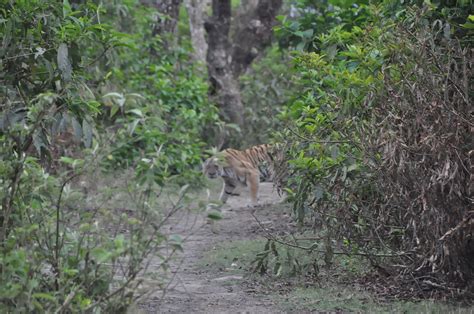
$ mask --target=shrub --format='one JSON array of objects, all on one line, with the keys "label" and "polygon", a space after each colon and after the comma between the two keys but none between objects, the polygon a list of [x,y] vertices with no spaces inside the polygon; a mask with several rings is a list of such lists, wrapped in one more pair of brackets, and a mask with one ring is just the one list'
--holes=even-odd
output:
[{"label": "shrub", "polygon": [[[400,274],[404,284],[417,282],[415,292],[423,294],[427,291],[467,287],[473,276],[469,261],[472,257],[472,216],[469,210],[470,150],[472,143],[470,132],[472,128],[469,105],[472,54],[464,46],[469,45],[455,24],[450,23],[453,12],[444,8],[407,6],[400,7],[363,6],[357,7],[359,22],[336,25],[321,34],[317,33],[318,18],[314,17],[313,32],[304,46],[312,52],[299,53],[295,59],[297,76],[303,87],[281,116],[288,126],[279,136],[287,149],[289,190],[296,216],[301,221],[309,215],[325,228],[326,260],[330,262],[333,252],[332,239],[338,239],[347,254],[363,254],[368,256],[372,264],[381,265],[386,274]],[[286,37],[306,28],[309,24],[287,22],[281,31]],[[341,19],[354,14],[354,9],[349,7],[351,14],[335,9]]]},{"label": "shrub", "polygon": [[243,102],[245,105],[245,124],[242,128],[242,140],[237,147],[245,148],[255,145],[270,142],[271,133],[281,127],[279,119],[277,117],[290,96],[293,85],[287,74],[288,67],[290,67],[290,58],[286,53],[279,51],[276,46],[269,48],[265,56],[253,63],[250,72],[240,78]]},{"label": "shrub", "polygon": [[[206,86],[185,63],[185,51],[164,53],[146,58],[152,52],[159,53],[159,38],[147,38],[135,33],[149,21],[150,13],[143,15],[143,19],[121,25],[129,34],[117,31],[120,27],[108,21],[110,10],[144,13],[129,2],[115,6],[108,1],[105,9],[90,2],[48,1],[8,1],[0,10],[0,31],[2,35],[0,71],[2,109],[0,121],[0,311],[38,312],[123,311],[140,296],[139,288],[151,257],[156,261],[157,289],[162,289],[170,254],[162,254],[164,246],[172,254],[181,249],[179,237],[167,237],[160,232],[160,228],[172,214],[184,206],[183,196],[186,189],[181,190],[174,205],[165,205],[160,202],[160,192],[175,174],[180,182],[198,181],[196,173],[187,169],[198,163],[202,142],[199,138],[203,123],[214,123],[215,109],[205,102]],[[100,185],[104,176],[117,176],[121,172],[126,172],[111,184]],[[94,179],[97,187],[92,189],[86,184]],[[133,167],[131,173],[115,166]]]}]

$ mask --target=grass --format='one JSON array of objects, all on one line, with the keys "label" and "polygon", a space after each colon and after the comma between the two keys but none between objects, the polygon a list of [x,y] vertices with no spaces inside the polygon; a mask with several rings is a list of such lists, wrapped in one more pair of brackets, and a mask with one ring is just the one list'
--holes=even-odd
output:
[{"label": "grass", "polygon": [[[324,257],[319,253],[310,252],[293,248],[277,243],[275,243],[275,250],[271,250],[265,251],[265,245],[268,240],[263,238],[255,240],[244,240],[236,241],[220,244],[208,252],[202,260],[202,264],[215,269],[228,269],[237,267],[240,269],[250,269],[253,262],[256,261],[257,255],[264,256],[266,263],[267,272],[282,278],[293,277],[296,275],[303,275],[314,274],[318,270],[318,275],[323,276],[327,273],[324,264]],[[350,257],[339,255],[334,257],[332,269],[353,276],[363,274],[367,269],[367,262],[359,257]]]},{"label": "grass", "polygon": [[[134,179],[130,179],[135,175],[132,170],[124,170],[110,173],[104,173],[97,171],[85,174],[66,186],[63,196],[63,204],[71,208],[92,208],[103,207],[113,209],[126,209],[132,211],[138,207],[137,204],[143,203],[143,199],[139,198],[146,189],[137,185]],[[187,189],[183,200],[189,210],[202,210],[205,206],[205,201],[218,199],[219,191],[222,184],[221,180],[204,180],[204,187],[191,187]],[[147,204],[150,208],[160,211],[171,208],[178,201],[183,184],[169,181],[164,188],[156,186],[147,200]]]},{"label": "grass", "polygon": [[[322,254],[286,247],[276,242],[275,246],[278,256],[272,251],[267,252],[267,272],[270,276],[263,277],[258,275],[252,276],[252,281],[272,281],[267,284],[275,300],[283,310],[295,312],[320,311],[364,312],[373,313],[474,313],[474,308],[467,308],[429,300],[417,302],[393,301],[380,300],[366,291],[355,285],[341,284],[341,278],[352,278],[371,270],[363,258],[340,255],[334,256],[332,269],[328,272],[324,266],[324,258]],[[119,175],[97,175],[92,178],[93,183],[82,190],[73,189],[65,195],[65,204],[73,206],[86,201],[88,206],[134,209],[138,204],[130,195],[127,183],[130,173],[125,172]],[[212,272],[218,271],[230,274],[243,275],[249,272],[258,253],[263,252],[267,239],[242,240],[220,243],[208,251],[198,264]],[[190,189],[187,194],[185,203],[195,210],[199,210],[199,203],[217,199],[222,185],[222,180],[206,180],[205,185],[206,189]],[[164,188],[160,197],[150,205],[158,210],[169,207],[178,197],[181,188],[177,185]],[[279,290],[279,283],[286,282],[292,278],[291,289]],[[271,205],[272,212],[286,210],[286,204]],[[319,287],[303,287],[302,281],[321,283]],[[231,286],[238,284],[241,280],[229,279],[223,286]],[[307,247],[312,245],[315,241],[303,240],[297,244]],[[300,234],[299,237],[311,238],[312,234]],[[281,264],[281,270],[277,271],[277,263]],[[315,264],[319,270],[315,277]],[[324,248],[321,240],[320,251]],[[310,274],[313,278],[306,278]]]},{"label": "grass", "polygon": [[438,301],[426,300],[418,302],[396,301],[389,301],[378,300],[370,294],[362,290],[356,286],[345,286],[327,283],[322,287],[299,288],[295,289],[285,296],[275,297],[276,301],[286,310],[299,311],[334,311],[353,312],[376,313],[474,313],[474,307],[468,308],[444,303]]},{"label": "grass", "polygon": [[257,240],[243,240],[228,242],[220,244],[208,251],[200,261],[202,266],[212,270],[227,271],[231,273],[243,273],[249,270],[252,262],[255,258],[256,254],[263,250],[265,239],[259,239]]},{"label": "grass", "polygon": [[[378,298],[357,285],[341,282],[350,282],[352,278],[370,270],[366,261],[360,257],[335,256],[331,270],[325,269],[322,255],[310,254],[305,251],[292,249],[276,244],[276,248],[279,254],[281,263],[285,267],[277,276],[273,269],[278,260],[272,253],[267,256],[268,261],[267,272],[270,276],[253,275],[251,281],[263,283],[266,287],[265,291],[272,293],[275,301],[284,311],[298,312],[325,311],[360,312],[369,313],[474,313],[474,307],[468,308],[431,300],[415,301],[387,300]],[[258,253],[263,252],[267,239],[255,239],[253,240],[243,240],[221,243],[208,251],[200,262],[202,266],[213,272],[218,271],[233,274],[248,274]],[[288,259],[289,254],[293,260],[298,260],[299,270],[295,275],[294,269],[285,264],[283,259]],[[307,278],[308,273],[314,269],[312,265],[316,262],[319,267],[319,272],[316,277]],[[304,287],[302,282],[320,283],[318,287],[312,286]],[[289,286],[285,285],[283,291],[281,283],[290,283]]]}]

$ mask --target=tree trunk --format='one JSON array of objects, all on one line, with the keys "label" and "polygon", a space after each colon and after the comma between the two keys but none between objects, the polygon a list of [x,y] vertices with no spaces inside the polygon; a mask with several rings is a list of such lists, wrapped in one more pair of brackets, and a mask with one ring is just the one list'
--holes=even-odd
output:
[{"label": "tree trunk", "polygon": [[233,31],[232,41],[230,37],[231,29],[231,0],[212,0],[212,16],[204,23],[208,36],[208,42],[207,63],[210,83],[209,96],[211,101],[215,101],[219,108],[224,121],[243,126],[243,115],[244,107],[240,98],[239,76],[244,73],[254,59],[271,43],[272,31],[276,14],[282,4],[282,0],[261,0],[257,2],[253,0],[244,1],[241,13],[237,15]]},{"label": "tree trunk", "polygon": [[195,60],[201,62],[202,64],[206,64],[207,47],[208,47],[205,37],[204,25],[205,13],[206,9],[211,2],[210,0],[184,0],[185,5],[188,13],[190,31],[191,35],[191,39],[194,51],[194,56]]},{"label": "tree trunk", "polygon": [[140,0],[140,3],[143,5],[152,7],[156,9],[159,14],[157,14],[155,22],[152,27],[152,35],[155,36],[159,35],[162,36],[164,47],[166,48],[170,46],[168,40],[173,37],[176,32],[178,19],[179,19],[179,10],[182,0]]},{"label": "tree trunk", "polygon": [[211,101],[215,101],[219,107],[223,118],[227,122],[235,123],[240,126],[243,125],[243,107],[240,96],[239,85],[232,72],[232,63],[231,50],[232,46],[229,40],[229,36],[231,20],[231,1],[212,0],[212,15],[205,23],[205,28],[208,34],[208,45],[207,60],[209,79],[210,84],[209,91],[209,96]]},{"label": "tree trunk", "polygon": [[156,0],[156,7],[158,11],[161,15],[157,17],[157,21],[153,29],[153,35],[174,34],[176,31],[177,22],[179,17],[179,8],[182,0]]},{"label": "tree trunk", "polygon": [[232,71],[237,78],[246,71],[256,57],[262,53],[265,48],[271,44],[273,34],[272,29],[275,23],[275,17],[282,4],[282,0],[260,0],[256,5],[249,0],[247,5],[248,9],[237,19],[233,38],[232,61]]}]

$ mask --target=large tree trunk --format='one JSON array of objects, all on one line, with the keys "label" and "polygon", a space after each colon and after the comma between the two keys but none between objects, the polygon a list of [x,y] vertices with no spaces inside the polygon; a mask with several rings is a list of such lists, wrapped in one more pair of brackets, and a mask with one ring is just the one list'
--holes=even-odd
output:
[{"label": "large tree trunk", "polygon": [[225,121],[235,123],[238,125],[243,125],[243,106],[241,101],[238,83],[235,79],[232,72],[232,67],[231,50],[232,46],[229,40],[229,36],[231,20],[231,1],[212,0],[212,16],[205,22],[205,28],[208,34],[208,45],[207,60],[209,79],[210,83],[209,92],[210,100],[216,102],[220,108],[221,113]]},{"label": "large tree trunk", "polygon": [[184,0],[188,15],[189,19],[189,24],[191,36],[191,39],[194,51],[194,56],[195,60],[201,62],[203,65],[206,64],[207,47],[208,47],[205,37],[204,24],[205,16],[205,12],[210,4],[212,0]]},{"label": "large tree trunk", "polygon": [[282,0],[261,0],[257,2],[253,0],[244,1],[240,12],[235,19],[235,24],[232,28],[232,39],[230,38],[231,28],[231,0],[212,0],[212,15],[205,23],[205,28],[208,34],[208,46],[207,59],[210,87],[209,92],[210,100],[216,102],[220,109],[223,119],[228,122],[243,126],[243,114],[244,108],[240,97],[239,76],[244,73],[251,63],[271,42],[272,30],[277,12],[282,4]]},{"label": "large tree trunk", "polygon": [[282,0],[260,0],[256,5],[251,1],[247,1],[247,9],[239,17],[236,21],[235,29],[233,38],[232,57],[232,64],[234,76],[237,77],[244,73],[256,57],[262,53],[265,48],[271,44],[272,36],[272,29],[275,23],[275,18],[278,11],[282,4]]}]

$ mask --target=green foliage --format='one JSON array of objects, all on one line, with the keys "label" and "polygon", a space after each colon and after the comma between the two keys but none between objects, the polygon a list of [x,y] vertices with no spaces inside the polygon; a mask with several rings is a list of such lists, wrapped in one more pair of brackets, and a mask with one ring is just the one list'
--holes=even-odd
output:
[{"label": "green foliage", "polygon": [[[34,145],[39,151],[49,143],[48,135],[55,135],[66,125],[87,125],[98,112],[100,105],[88,92],[83,77],[87,65],[97,57],[97,52],[85,48],[92,42],[109,48],[120,44],[120,40],[92,21],[95,19],[98,7],[92,4],[85,5],[82,12],[72,10],[66,1],[63,6],[50,1],[21,1],[5,5],[0,26],[0,31],[4,38],[0,53],[2,60],[0,64],[0,79],[3,83],[1,94],[6,103],[2,117],[2,129],[18,133],[14,136],[24,144],[28,141],[27,136],[35,138]],[[28,130],[10,130],[9,127],[16,123],[26,121],[42,124]],[[86,145],[91,143],[90,132],[83,133],[81,128],[75,128],[79,141],[81,137]],[[86,53],[81,56],[77,55],[78,51],[84,49]],[[52,128],[51,132],[47,132],[48,127]]]},{"label": "green foliage", "polygon": [[275,33],[279,41],[280,48],[293,48],[298,51],[319,51],[321,42],[320,35],[330,31],[336,26],[343,31],[350,31],[355,26],[361,26],[366,22],[368,11],[367,5],[368,1],[336,0],[324,1],[302,0],[293,5],[289,16],[279,16],[278,18],[281,24],[275,28]]},{"label": "green foliage", "polygon": [[[106,1],[96,4],[91,1],[3,1],[0,10],[0,101],[2,105],[0,122],[0,312],[77,312],[124,311],[137,297],[141,280],[138,275],[147,270],[145,261],[152,256],[158,260],[161,282],[155,286],[161,290],[169,256],[160,251],[165,246],[172,252],[182,250],[180,238],[161,235],[159,228],[164,222],[159,190],[172,179],[178,182],[197,182],[200,174],[193,170],[198,167],[203,141],[199,138],[205,125],[216,123],[217,110],[207,103],[206,85],[202,79],[196,76],[185,49],[161,50],[161,38],[151,36],[152,12],[135,1]],[[83,184],[108,172],[115,176],[126,167],[134,171],[109,186],[96,186],[93,190]],[[168,217],[184,206],[186,189],[182,189],[176,201],[167,208]],[[127,202],[115,203],[122,194],[127,194]],[[91,204],[91,192],[99,202]]]},{"label": "green foliage", "polygon": [[317,278],[323,278],[335,274],[346,279],[350,277],[364,275],[367,271],[368,260],[361,256],[353,256],[336,252],[334,258],[331,262],[334,267],[331,270],[323,259],[325,252],[325,238],[323,233],[316,235],[307,232],[296,236],[281,237],[277,240],[259,238],[251,240],[235,241],[219,244],[207,252],[201,262],[211,269],[224,271],[237,272],[251,270],[260,274],[266,274],[265,278],[284,278],[288,279],[295,276]]},{"label": "green foliage", "polygon": [[473,308],[456,306],[446,303],[438,302],[430,300],[428,301],[412,302],[391,300],[385,300],[381,301],[358,286],[349,286],[346,284],[321,287],[298,288],[291,291],[286,299],[278,298],[277,301],[282,304],[283,308],[292,311],[334,311],[353,312],[376,313],[470,313]]},{"label": "green foliage", "polygon": [[[112,145],[113,149],[109,157],[109,166],[129,167],[131,165],[138,165],[138,176],[144,181],[154,180],[160,184],[170,175],[184,176],[188,180],[197,175],[189,170],[197,167],[201,161],[201,154],[204,144],[200,137],[206,127],[215,123],[218,118],[217,109],[207,103],[207,86],[204,80],[195,74],[195,70],[190,62],[190,51],[182,48],[177,48],[164,54],[160,48],[160,39],[151,35],[151,28],[153,13],[143,7],[131,11],[122,18],[132,25],[127,36],[127,48],[118,50],[111,60],[115,62],[99,70],[108,72],[107,79],[103,84],[103,89],[109,92],[104,95],[107,109],[103,118],[115,126],[120,126],[116,131]],[[126,93],[116,92],[125,89]],[[147,178],[144,171],[151,176]],[[124,24],[119,20],[116,24]]]},{"label": "green foliage", "polygon": [[261,274],[267,274],[276,277],[284,277],[305,276],[315,278],[323,278],[326,276],[331,276],[337,273],[339,277],[347,278],[364,275],[367,271],[367,261],[361,256],[352,256],[350,252],[333,251],[332,246],[328,246],[326,242],[327,238],[324,231],[316,235],[307,232],[308,238],[302,235],[287,237],[282,237],[278,239],[268,239],[263,247],[263,250],[258,253],[253,263],[253,270]]},{"label": "green foliage", "polygon": [[255,240],[248,240],[234,241],[226,243],[221,243],[211,250],[208,251],[200,262],[204,266],[216,271],[229,271],[237,273],[250,269],[252,262],[256,255],[261,249],[264,240],[260,239]]},{"label": "green foliage", "polygon": [[[337,243],[348,253],[361,253],[375,256],[379,253],[400,257],[407,268],[395,268],[393,272],[410,270],[449,279],[452,285],[467,283],[464,278],[472,278],[472,271],[464,263],[448,262],[434,247],[446,232],[468,219],[468,193],[465,189],[469,176],[466,171],[450,171],[445,167],[467,170],[469,163],[469,153],[465,148],[469,141],[467,105],[470,93],[465,82],[472,75],[460,69],[469,67],[470,54],[462,48],[470,42],[463,32],[463,26],[452,21],[466,21],[467,14],[455,6],[426,4],[398,6],[389,1],[383,5],[332,6],[326,11],[320,11],[301,0],[302,14],[295,20],[285,19],[277,31],[283,46],[294,47],[295,80],[299,89],[280,116],[286,127],[276,137],[287,150],[287,188],[296,218],[302,223],[307,218],[314,219],[325,232],[325,261],[331,264],[333,243]],[[459,248],[469,242],[460,232],[457,237],[462,246],[450,241],[450,251],[455,260],[469,254]],[[446,275],[451,266],[459,270],[460,277]],[[375,258],[371,262],[391,265],[391,261]],[[421,240],[432,245],[420,247],[414,244]],[[443,260],[432,268],[432,259]],[[422,121],[437,121],[435,126],[426,124]],[[457,204],[457,215],[453,214],[452,204]],[[443,172],[447,175],[435,177],[430,174]],[[441,111],[455,112],[452,117]],[[414,260],[411,251],[419,252]]]},{"label": "green foliage", "polygon": [[[2,311],[8,311],[12,308],[22,311],[50,311],[60,309],[83,311],[101,308],[111,312],[125,309],[136,297],[135,291],[141,281],[138,276],[141,271],[146,270],[144,260],[156,254],[163,268],[155,269],[159,276],[166,269],[168,257],[157,254],[156,246],[169,245],[173,251],[182,249],[178,241],[161,234],[157,225],[148,223],[150,221],[161,222],[162,214],[157,206],[157,196],[150,196],[149,187],[137,189],[134,181],[113,186],[100,188],[99,201],[100,206],[92,207],[81,189],[70,183],[76,174],[64,174],[66,177],[54,177],[45,173],[34,159],[30,159],[25,163],[23,180],[27,182],[20,185],[21,190],[15,201],[15,213],[25,216],[25,222],[17,218],[3,243],[1,259],[2,270],[0,294],[2,301]],[[85,160],[82,164],[87,166],[87,170],[75,169],[83,175],[90,176],[97,169],[94,164],[95,155],[94,158]],[[127,210],[121,209],[119,204],[115,204],[110,195],[115,197],[126,192],[129,199]],[[67,160],[72,164],[78,164],[77,160]],[[176,206],[181,206],[179,200]]]},{"label": "green foliage", "polygon": [[275,46],[268,49],[265,55],[260,59],[255,61],[252,65],[251,71],[247,74],[240,77],[242,100],[245,105],[244,117],[246,122],[241,131],[243,140],[237,147],[245,148],[255,145],[270,142],[270,136],[272,131],[280,128],[279,120],[276,118],[281,111],[283,105],[289,98],[293,85],[287,73],[290,63],[288,55],[280,51]]},{"label": "green foliage", "polygon": [[390,23],[382,24],[378,22],[381,17],[375,8],[366,17],[366,25],[355,27],[350,31],[344,31],[339,25],[318,37],[320,53],[312,52],[295,55],[295,68],[298,74],[302,92],[280,116],[287,123],[288,128],[280,134],[280,139],[292,140],[289,166],[292,172],[297,172],[299,176],[292,176],[288,185],[295,187],[292,193],[296,193],[295,211],[300,221],[306,215],[306,200],[313,205],[328,201],[333,193],[332,189],[351,186],[363,193],[370,191],[370,185],[353,184],[356,179],[366,181],[364,171],[365,167],[359,147],[359,134],[366,126],[371,98],[382,83],[377,76],[384,63],[384,57],[391,52],[382,43],[392,35],[386,31],[392,26]]},{"label": "green foliage", "polygon": [[53,1],[19,1],[14,4],[7,4],[2,12],[1,31],[4,39],[1,51],[3,58],[0,64],[1,79],[4,83],[1,92],[1,98],[5,105],[0,116],[2,165],[2,193],[3,205],[2,226],[3,240],[7,236],[12,222],[21,217],[13,210],[18,192],[26,192],[20,187],[24,182],[24,172],[29,165],[38,166],[31,156],[35,149],[39,157],[52,156],[52,144],[58,135],[67,128],[73,129],[76,139],[88,147],[92,145],[93,127],[90,125],[100,110],[100,103],[89,93],[84,81],[85,65],[97,55],[85,53],[81,59],[73,53],[93,41],[101,45],[113,46],[118,41],[111,35],[105,35],[103,29],[92,22],[96,17],[97,7],[91,4],[85,5],[82,12],[73,11],[66,1],[63,6]]}]

